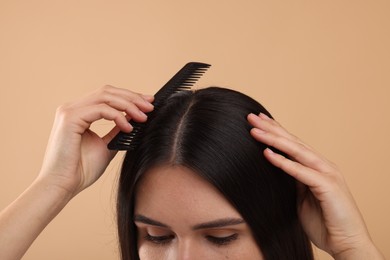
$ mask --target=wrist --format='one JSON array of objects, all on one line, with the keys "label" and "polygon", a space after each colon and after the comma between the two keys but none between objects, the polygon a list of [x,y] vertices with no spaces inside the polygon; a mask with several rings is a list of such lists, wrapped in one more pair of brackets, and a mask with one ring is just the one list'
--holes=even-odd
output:
[{"label": "wrist", "polygon": [[24,254],[36,238],[50,222],[66,205],[72,197],[70,192],[54,184],[50,179],[39,176],[19,197],[0,213],[0,259],[21,259]]},{"label": "wrist", "polygon": [[357,245],[355,247],[338,253],[333,255],[333,258],[337,260],[364,260],[368,259],[373,260],[386,260],[378,249],[369,238],[368,241],[359,245],[361,246]]},{"label": "wrist", "polygon": [[76,190],[77,190],[75,186],[67,183],[67,182],[57,177],[53,177],[48,175],[40,174],[37,178],[33,183],[32,185],[34,186],[38,186],[41,190],[46,192],[57,199],[57,200],[61,205],[62,203],[66,204],[77,194]]},{"label": "wrist", "polygon": [[77,169],[60,167],[56,166],[57,167],[51,167],[44,164],[36,180],[36,181],[45,185],[52,190],[58,192],[58,194],[69,198],[69,200],[75,196],[82,190],[81,188],[82,178],[81,174],[77,174]]}]

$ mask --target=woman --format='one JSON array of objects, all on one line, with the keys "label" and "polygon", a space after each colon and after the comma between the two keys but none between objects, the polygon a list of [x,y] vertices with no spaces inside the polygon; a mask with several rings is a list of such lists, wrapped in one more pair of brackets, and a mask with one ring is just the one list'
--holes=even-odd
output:
[{"label": "woman", "polygon": [[[221,258],[242,259],[313,259],[308,239],[337,259],[384,259],[371,241],[363,220],[343,179],[336,167],[286,131],[255,101],[237,92],[216,88],[209,88],[192,93],[188,92],[178,94],[169,99],[146,128],[141,144],[132,152],[128,152],[122,168],[118,198],[118,229],[123,259],[217,259]],[[19,259],[43,229],[73,197],[97,180],[115,154],[105,147],[119,130],[129,132],[133,129],[128,123],[129,118],[141,122],[147,121],[146,113],[153,110],[153,98],[126,90],[107,86],[75,102],[64,105],[58,109],[41,171],[34,183],[13,203],[0,214],[0,259]],[[88,128],[93,122],[102,118],[115,121],[116,127],[101,139]],[[291,176],[297,180],[297,189]],[[298,208],[295,202],[298,197]]]}]

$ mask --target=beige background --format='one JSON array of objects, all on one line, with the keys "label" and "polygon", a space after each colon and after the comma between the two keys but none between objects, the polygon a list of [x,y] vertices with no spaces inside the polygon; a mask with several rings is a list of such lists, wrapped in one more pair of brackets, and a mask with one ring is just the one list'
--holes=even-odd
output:
[{"label": "beige background", "polygon": [[[33,181],[39,170],[56,107],[106,84],[127,88],[151,95],[187,61],[202,61],[214,65],[197,87],[212,85],[229,87],[243,92],[262,102],[283,125],[337,163],[343,171],[377,245],[389,258],[390,180],[389,148],[390,144],[390,104],[389,100],[390,66],[390,2],[386,0],[364,1],[302,1],[261,1],[194,1],[172,0],[167,1],[71,0],[66,1],[48,0],[0,0],[0,116],[1,120],[0,209],[4,207],[14,199]],[[118,259],[114,217],[115,185],[120,163],[120,156],[110,166],[105,175],[93,186],[75,198],[45,230],[23,259]],[[108,122],[97,122],[93,128],[102,133],[113,125]],[[318,251],[318,259],[330,259]]]}]

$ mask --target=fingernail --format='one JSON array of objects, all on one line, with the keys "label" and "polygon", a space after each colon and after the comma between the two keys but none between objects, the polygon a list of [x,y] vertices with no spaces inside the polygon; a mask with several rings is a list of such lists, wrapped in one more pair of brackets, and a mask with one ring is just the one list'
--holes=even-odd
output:
[{"label": "fingernail", "polygon": [[141,95],[146,99],[154,99],[154,96],[152,95]]},{"label": "fingernail", "polygon": [[260,118],[265,119],[269,119],[269,118],[266,114],[262,113],[260,113],[259,116]]},{"label": "fingernail", "polygon": [[147,109],[153,109],[154,108],[153,104],[149,103],[150,102],[145,101],[145,105],[149,108]]},{"label": "fingernail", "polygon": [[253,131],[258,134],[265,134],[266,132],[262,130],[257,128],[253,128]]},{"label": "fingernail", "polygon": [[274,152],[269,148],[264,149],[269,153],[272,154],[274,154]]},{"label": "fingernail", "polygon": [[138,112],[140,116],[143,116],[141,117],[147,118],[147,115],[141,111],[139,110]]}]

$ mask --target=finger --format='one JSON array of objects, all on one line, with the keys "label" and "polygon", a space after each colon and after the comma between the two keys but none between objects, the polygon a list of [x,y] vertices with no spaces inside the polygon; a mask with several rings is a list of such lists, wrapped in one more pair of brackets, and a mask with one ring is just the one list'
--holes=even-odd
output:
[{"label": "finger", "polygon": [[151,103],[154,99],[154,97],[150,95],[145,95],[131,91],[126,89],[114,87],[109,85],[103,87],[103,88],[99,91],[103,93],[107,93],[111,94],[115,96],[121,97],[128,101],[136,104],[139,108],[145,112],[149,112],[153,110],[153,106]]},{"label": "finger", "polygon": [[116,95],[121,96],[127,99],[131,100],[135,97],[133,96],[141,96],[141,94],[137,93],[127,89],[117,87],[110,85],[106,85],[96,90],[97,95],[98,94],[103,93],[110,93]]},{"label": "finger", "polygon": [[102,139],[107,145],[120,131],[120,130],[118,126],[116,126],[112,128],[106,135],[102,137]]},{"label": "finger", "polygon": [[265,131],[267,132],[271,132],[285,137],[294,140],[298,142],[302,142],[299,139],[290,133],[279,124],[279,123],[262,113],[258,116],[252,113],[248,115],[247,119],[250,124],[255,127]]},{"label": "finger", "polygon": [[324,176],[318,173],[318,172],[299,163],[291,160],[283,156],[272,151],[272,150],[268,148],[264,150],[264,155],[270,163],[279,168],[300,182],[312,188],[319,187],[324,180]]},{"label": "finger", "polygon": [[153,95],[145,95],[141,94],[144,99],[149,102],[152,103],[154,100],[155,99]]},{"label": "finger", "polygon": [[302,144],[292,140],[283,136],[279,136],[272,133],[265,132],[254,127],[251,131],[252,136],[258,141],[275,148],[285,153],[293,159],[298,162],[306,166],[318,171],[325,172],[329,172],[333,170],[333,166],[330,164],[319,155],[307,147]]},{"label": "finger", "polygon": [[97,93],[98,98],[95,101],[95,103],[106,103],[110,105],[121,104],[120,108],[123,110],[126,106],[126,105],[135,104],[138,108],[144,112],[149,112],[153,110],[154,106],[146,99],[140,94],[127,90],[113,87],[111,88],[106,87],[101,90]]},{"label": "finger", "polygon": [[289,132],[275,120],[267,116],[266,114],[261,113],[257,116],[253,114],[248,115],[248,120],[254,120],[253,125],[257,120],[257,126],[261,127],[258,129],[268,129],[265,131],[269,132],[285,137],[293,141],[298,143],[300,145],[305,147],[309,150],[311,151],[326,164],[329,166],[332,166],[332,168],[335,168],[333,163],[331,162],[321,154],[319,153],[309,145],[305,143],[297,137]]},{"label": "finger", "polygon": [[142,110],[148,111],[149,109],[150,108],[146,105],[142,103],[140,105],[140,103],[136,101],[138,103],[133,103],[126,100],[121,97],[115,96],[110,94],[106,94],[104,97],[105,99],[101,101],[107,104],[107,105],[120,111],[126,112],[127,115],[132,119],[138,122],[142,122],[146,121],[147,117],[147,116]]},{"label": "finger", "polygon": [[85,129],[89,128],[92,123],[98,120],[103,119],[114,121],[120,130],[126,132],[130,132],[133,128],[128,122],[128,121],[123,113],[111,107],[106,104],[97,104],[99,105],[90,106],[86,109],[78,109],[73,113],[78,116],[81,120],[85,122]]},{"label": "finger", "polygon": [[118,88],[111,86],[107,85],[99,89],[93,93],[78,100],[68,105],[73,108],[84,107],[97,104],[104,103],[111,105],[120,110],[125,111],[128,106],[131,106],[131,104],[135,104],[139,109],[144,112],[148,112],[153,111],[154,107],[149,100],[153,100],[150,96],[146,96],[133,92],[129,90]]},{"label": "finger", "polygon": [[273,124],[281,126],[277,121],[271,118],[267,115],[264,113],[260,112],[258,116],[259,117],[264,120],[266,120]]},{"label": "finger", "polygon": [[297,199],[298,205],[300,205],[307,195],[307,194],[309,191],[308,186],[299,181],[296,182],[297,195]]}]

